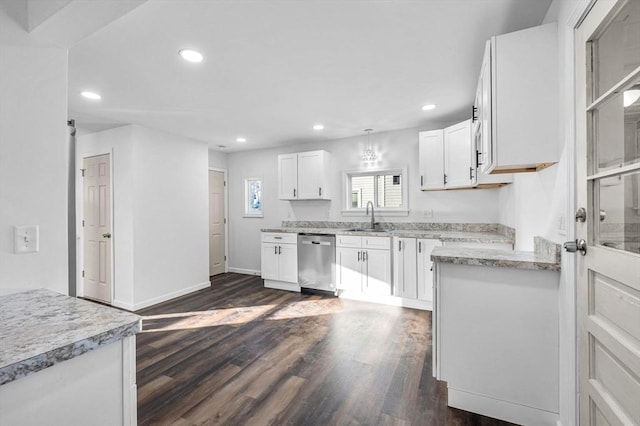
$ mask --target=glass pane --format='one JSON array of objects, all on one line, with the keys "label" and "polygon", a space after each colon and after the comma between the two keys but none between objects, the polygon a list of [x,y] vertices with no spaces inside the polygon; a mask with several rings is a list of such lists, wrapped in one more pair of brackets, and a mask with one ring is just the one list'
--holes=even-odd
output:
[{"label": "glass pane", "polygon": [[599,180],[595,186],[598,193],[596,198],[599,202],[600,221],[596,237],[596,243],[601,245],[635,253],[640,253],[640,171],[629,175],[609,177]]},{"label": "glass pane", "polygon": [[360,208],[365,207],[368,201],[372,201],[375,206],[374,193],[374,176],[371,175],[367,176],[355,176],[351,178],[352,208]]},{"label": "glass pane", "polygon": [[594,137],[597,171],[608,169],[640,161],[640,82],[626,91],[616,95],[593,112]]},{"label": "glass pane", "polygon": [[596,62],[594,79],[595,93],[594,100],[611,88],[640,65],[640,1],[630,1],[626,5],[598,38],[594,41]]},{"label": "glass pane", "polygon": [[392,207],[397,208],[402,206],[402,196],[401,175],[379,175],[377,179],[378,203],[378,207]]}]

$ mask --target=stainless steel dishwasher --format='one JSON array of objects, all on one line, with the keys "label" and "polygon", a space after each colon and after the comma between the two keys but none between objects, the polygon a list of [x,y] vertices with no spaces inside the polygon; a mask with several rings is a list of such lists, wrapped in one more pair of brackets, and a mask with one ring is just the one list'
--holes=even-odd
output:
[{"label": "stainless steel dishwasher", "polygon": [[336,288],[335,259],[335,235],[319,234],[298,234],[298,272],[299,284],[302,289],[309,289],[335,292]]}]

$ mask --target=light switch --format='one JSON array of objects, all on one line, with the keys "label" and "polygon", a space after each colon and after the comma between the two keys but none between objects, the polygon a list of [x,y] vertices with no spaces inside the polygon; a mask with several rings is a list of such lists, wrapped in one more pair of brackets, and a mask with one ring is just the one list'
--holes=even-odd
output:
[{"label": "light switch", "polygon": [[17,254],[33,253],[39,251],[39,225],[24,225],[22,226],[14,226],[14,253]]}]

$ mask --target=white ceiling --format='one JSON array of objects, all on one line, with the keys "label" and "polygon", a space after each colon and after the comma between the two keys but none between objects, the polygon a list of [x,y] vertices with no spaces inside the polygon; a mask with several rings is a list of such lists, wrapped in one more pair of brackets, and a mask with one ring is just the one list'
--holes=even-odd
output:
[{"label": "white ceiling", "polygon": [[[364,128],[373,128],[375,132],[412,127],[431,128],[467,118],[473,101],[485,41],[491,36],[540,24],[551,0],[543,0],[301,1],[150,0],[73,46],[69,53],[69,108],[79,127],[98,129],[129,122],[208,142],[212,149],[225,144],[227,152],[361,135]],[[200,65],[185,63],[176,53],[183,47],[196,48],[206,56]],[[98,102],[87,101],[78,95],[83,90],[99,91],[104,98]],[[420,110],[425,103],[436,103],[438,108],[427,112]],[[326,125],[322,133],[311,130],[316,122]],[[244,145],[234,141],[239,135],[248,138]]]}]

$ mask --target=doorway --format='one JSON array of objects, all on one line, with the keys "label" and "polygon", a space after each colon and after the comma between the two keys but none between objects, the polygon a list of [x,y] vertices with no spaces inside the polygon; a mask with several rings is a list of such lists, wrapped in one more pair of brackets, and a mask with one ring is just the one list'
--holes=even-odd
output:
[{"label": "doorway", "polygon": [[83,296],[92,299],[111,304],[112,300],[112,251],[111,218],[111,154],[104,154],[83,159],[83,241],[84,265],[82,274],[83,278]]},{"label": "doorway", "polygon": [[227,272],[226,239],[226,172],[222,170],[209,169],[209,250],[210,262],[209,275],[212,276]]}]

